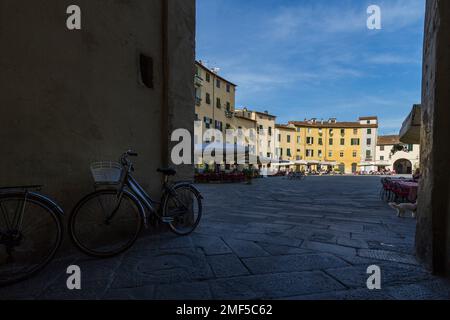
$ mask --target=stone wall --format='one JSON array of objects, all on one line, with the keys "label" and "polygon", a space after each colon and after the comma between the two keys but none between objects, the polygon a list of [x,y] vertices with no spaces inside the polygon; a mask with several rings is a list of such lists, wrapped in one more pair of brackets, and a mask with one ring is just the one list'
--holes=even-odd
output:
[{"label": "stone wall", "polygon": [[417,236],[417,252],[420,259],[431,269],[436,273],[450,275],[450,180],[448,166],[450,162],[450,150],[449,146],[450,128],[450,42],[450,1],[427,0],[424,48],[422,103],[421,164],[423,176],[420,188]]},{"label": "stone wall", "polygon": [[[82,9],[82,30],[69,31],[66,27],[66,9],[75,1],[60,0],[35,1],[17,0],[0,0],[0,7],[0,106],[1,110],[0,125],[1,166],[0,185],[45,184],[44,192],[53,196],[68,212],[82,195],[94,190],[89,168],[92,161],[117,159],[128,148],[134,148],[141,155],[136,160],[136,176],[154,197],[159,196],[161,177],[155,172],[159,166],[168,164],[170,130],[174,128],[192,128],[194,119],[194,90],[193,86],[195,53],[195,0],[137,0],[133,1],[115,0],[102,1],[80,0],[74,2]],[[140,53],[153,59],[153,88],[146,87],[141,81],[139,62]],[[182,170],[181,179],[192,179],[192,170],[190,165]]]}]

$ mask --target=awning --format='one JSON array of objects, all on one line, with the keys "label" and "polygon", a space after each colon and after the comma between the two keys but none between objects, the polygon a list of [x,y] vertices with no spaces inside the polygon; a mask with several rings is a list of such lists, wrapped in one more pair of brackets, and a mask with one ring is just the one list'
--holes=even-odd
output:
[{"label": "awning", "polygon": [[271,165],[274,166],[288,166],[295,165],[295,163],[288,161],[281,161],[277,163],[276,162],[272,162]]},{"label": "awning", "polygon": [[295,160],[295,165],[306,165],[309,163],[307,161],[303,160],[297,160],[296,162]]},{"label": "awning", "polygon": [[327,166],[335,166],[338,164],[335,162],[320,162],[320,165]]},{"label": "awning", "polygon": [[414,105],[412,110],[404,122],[401,129],[400,134],[400,142],[407,144],[420,144],[421,117],[421,105]]},{"label": "awning", "polygon": [[362,167],[369,167],[376,166],[376,164],[374,163],[361,163],[357,166]]},{"label": "awning", "polygon": [[387,166],[391,166],[392,164],[392,163],[385,161],[379,161],[381,162],[377,162],[373,165],[378,166],[382,166],[380,167]]},{"label": "awning", "polygon": [[310,160],[312,161],[307,161],[307,164],[310,165],[318,165],[321,163],[319,161],[315,160]]}]

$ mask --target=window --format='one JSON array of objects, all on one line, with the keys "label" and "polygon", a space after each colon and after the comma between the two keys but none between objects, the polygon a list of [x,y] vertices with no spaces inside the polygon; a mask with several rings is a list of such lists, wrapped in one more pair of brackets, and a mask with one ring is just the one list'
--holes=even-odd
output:
[{"label": "window", "polygon": [[309,135],[312,131],[312,129],[310,128],[309,129],[308,127],[307,132]]},{"label": "window", "polygon": [[229,94],[230,90],[230,86],[231,88],[230,84],[227,83],[226,88],[226,90]]},{"label": "window", "polygon": [[221,102],[220,98],[217,98],[216,101],[216,106],[217,108],[221,108]]},{"label": "window", "polygon": [[299,135],[297,138],[297,144],[300,144],[301,142],[301,138]]},{"label": "window", "polygon": [[322,155],[322,150],[318,150],[318,155],[321,159]]},{"label": "window", "polygon": [[269,136],[272,136],[272,127],[268,127],[268,132]]},{"label": "window", "polygon": [[359,146],[360,144],[360,139],[354,139],[356,138],[352,139],[351,140],[351,145],[354,146]]},{"label": "window", "polygon": [[287,143],[290,143],[291,141],[291,136],[289,135],[287,135]]},{"label": "window", "polygon": [[154,88],[154,82],[153,84],[154,76],[153,64],[153,60],[151,57],[141,54],[140,57],[139,62],[140,76],[142,84],[144,84],[147,88],[152,89]]},{"label": "window", "polygon": [[287,148],[287,156],[289,157],[293,156],[291,154],[291,149],[289,148]]},{"label": "window", "polygon": [[297,132],[300,133],[300,128],[297,128]]},{"label": "window", "polygon": [[312,137],[307,137],[306,139],[308,140],[306,141],[308,145],[312,145],[314,142],[314,138]]},{"label": "window", "polygon": [[353,151],[353,154],[352,154],[355,159],[357,156],[357,151]]},{"label": "window", "polygon": [[332,135],[333,133],[333,129],[329,129],[329,134]]},{"label": "window", "polygon": [[221,82],[218,78],[216,81],[216,87],[219,88],[221,87]]},{"label": "window", "polygon": [[231,106],[230,102],[226,102],[226,110],[230,112],[231,110]]},{"label": "window", "polygon": [[215,124],[215,129],[222,131],[223,127],[223,123],[221,121],[217,121],[216,119]]},{"label": "window", "polygon": [[340,157],[343,158],[344,156],[344,152],[342,151],[340,151]]},{"label": "window", "polygon": [[209,93],[206,93],[206,102],[209,106],[211,103],[211,98]]},{"label": "window", "polygon": [[319,137],[318,142],[319,145],[323,145],[323,140],[324,139],[320,138]]},{"label": "window", "polygon": [[331,157],[329,158],[333,157],[333,152],[331,151],[328,152],[328,157]]},{"label": "window", "polygon": [[384,156],[380,156],[380,160],[383,161],[385,160],[385,157]]},{"label": "window", "polygon": [[367,139],[367,146],[371,146],[372,144],[372,139],[368,138],[370,139]]},{"label": "window", "polygon": [[329,145],[332,146],[333,144],[333,140],[331,137],[329,140]]},{"label": "window", "polygon": [[370,150],[366,150],[366,158],[369,159],[371,158],[371,151]]},{"label": "window", "polygon": [[371,121],[369,120],[367,120],[367,124],[371,124]]},{"label": "window", "polygon": [[283,155],[283,148],[278,148],[278,149],[277,153],[279,157],[282,157]]},{"label": "window", "polygon": [[210,82],[210,74],[208,73],[206,73],[206,81],[209,82]]},{"label": "window", "polygon": [[380,151],[385,151],[385,146],[380,146]]},{"label": "window", "polygon": [[370,135],[372,134],[372,129],[367,129],[367,134]]},{"label": "window", "polygon": [[278,134],[278,142],[281,142],[281,134]]},{"label": "window", "polygon": [[314,155],[314,150],[307,149],[306,152],[306,157],[313,157]]},{"label": "window", "polygon": [[198,114],[195,114],[195,120],[198,121],[199,119]]},{"label": "window", "polygon": [[340,140],[340,145],[343,146],[345,145],[345,139],[343,138],[341,139]]},{"label": "window", "polygon": [[212,121],[210,118],[206,117],[204,117],[205,128],[210,129],[210,128]]},{"label": "window", "polygon": [[414,150],[414,146],[411,144],[409,144],[408,147],[408,151],[411,152]]},{"label": "window", "polygon": [[[228,122],[226,125],[226,129],[228,130],[231,129],[231,126]],[[241,129],[240,127],[239,129]]]},{"label": "window", "polygon": [[341,129],[341,135],[345,135],[345,129]]},{"label": "window", "polygon": [[356,135],[358,134],[358,129],[353,129],[353,134]]}]

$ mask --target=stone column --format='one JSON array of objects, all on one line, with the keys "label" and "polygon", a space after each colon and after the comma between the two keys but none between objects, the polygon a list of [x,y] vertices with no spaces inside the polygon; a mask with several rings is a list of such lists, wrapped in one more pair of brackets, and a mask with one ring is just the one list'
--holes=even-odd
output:
[{"label": "stone column", "polygon": [[416,243],[418,257],[436,274],[450,275],[450,176],[449,172],[450,158],[450,55],[450,1],[428,0],[426,4],[426,13],[423,68],[422,100],[421,164],[422,174],[419,201]]}]

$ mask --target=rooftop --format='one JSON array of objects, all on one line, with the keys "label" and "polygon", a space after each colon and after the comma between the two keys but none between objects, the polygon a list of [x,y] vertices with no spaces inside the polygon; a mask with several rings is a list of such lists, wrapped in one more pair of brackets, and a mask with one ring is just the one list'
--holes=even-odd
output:
[{"label": "rooftop", "polygon": [[298,127],[319,128],[378,128],[378,124],[362,124],[358,122],[340,122],[334,121],[336,122],[326,121],[320,121],[316,120],[318,121],[290,121],[289,124],[292,124]]},{"label": "rooftop", "polygon": [[390,145],[395,145],[400,143],[400,139],[399,135],[388,135],[384,136],[379,136],[378,138],[377,145],[381,146]]},{"label": "rooftop", "polygon": [[230,84],[231,85],[235,87],[237,87],[237,85],[226,79],[206,66],[201,62],[200,61],[196,61],[196,65],[200,67],[211,74],[223,81]]}]

